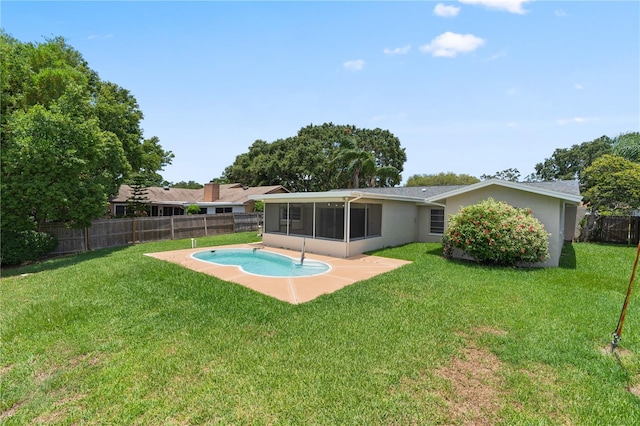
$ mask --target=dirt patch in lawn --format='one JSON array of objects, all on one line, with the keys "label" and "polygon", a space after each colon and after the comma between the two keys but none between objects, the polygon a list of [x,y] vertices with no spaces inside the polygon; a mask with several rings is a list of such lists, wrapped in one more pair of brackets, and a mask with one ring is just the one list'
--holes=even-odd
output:
[{"label": "dirt patch in lawn", "polygon": [[[401,423],[412,424],[434,423],[452,425],[493,425],[499,421],[499,413],[504,409],[507,399],[504,392],[503,373],[507,366],[487,348],[483,348],[476,340],[482,334],[503,335],[504,331],[483,326],[468,333],[455,333],[466,341],[462,349],[444,365],[431,371],[422,371],[414,377],[404,377],[394,391],[409,398],[407,407],[412,407],[404,414],[409,418],[403,418]],[[421,417],[425,412],[431,415],[427,420]],[[414,409],[416,414],[409,414]]]},{"label": "dirt patch in lawn", "polygon": [[500,395],[501,383],[500,370],[503,364],[496,356],[487,350],[478,348],[472,343],[462,350],[461,354],[455,358],[448,364],[435,371],[437,375],[449,381],[451,385],[451,392],[439,395],[448,403],[450,419],[457,423],[460,422],[466,425],[491,425],[496,423],[498,413],[503,406],[502,399]]}]

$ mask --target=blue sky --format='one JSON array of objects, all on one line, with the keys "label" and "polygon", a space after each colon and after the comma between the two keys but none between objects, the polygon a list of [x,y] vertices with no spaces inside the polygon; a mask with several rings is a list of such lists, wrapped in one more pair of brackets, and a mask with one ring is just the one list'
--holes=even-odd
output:
[{"label": "blue sky", "polygon": [[451,171],[478,176],[516,167],[524,177],[557,148],[640,129],[640,1],[570,1],[468,0],[461,1],[381,2],[1,2],[2,29],[23,42],[40,42],[49,37],[64,36],[100,76],[125,88],[135,96],[145,116],[142,126],[146,137],[158,136],[164,149],[172,150],[176,159],[161,174],[170,182],[193,180],[202,183],[217,177],[258,138],[269,142],[295,135],[301,127],[329,122],[388,130],[400,139],[408,157],[402,177]]}]

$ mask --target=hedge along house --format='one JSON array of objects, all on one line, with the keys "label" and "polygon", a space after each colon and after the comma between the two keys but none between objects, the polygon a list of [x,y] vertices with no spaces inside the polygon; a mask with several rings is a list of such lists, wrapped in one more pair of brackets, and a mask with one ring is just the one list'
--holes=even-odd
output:
[{"label": "hedge along house", "polygon": [[[278,193],[289,193],[287,189],[280,185],[252,187],[248,187],[238,183],[230,184],[206,183],[202,189],[193,189],[162,187],[146,187],[146,203],[149,208],[149,216],[161,216],[184,215],[188,206],[193,205],[199,205],[201,214],[245,213],[254,211],[255,201],[248,198],[251,196]],[[128,203],[133,194],[133,189],[127,185],[121,185],[118,195],[110,199],[110,211],[113,216],[118,217],[125,216]]]},{"label": "hedge along house", "polygon": [[425,187],[374,188],[320,192],[277,194],[249,197],[264,202],[264,220],[263,243],[268,246],[299,250],[303,248],[308,252],[345,258],[373,250],[415,242],[440,242],[447,226],[447,217],[456,213],[464,206],[477,203],[490,197],[496,200],[504,201],[516,207],[531,208],[535,217],[542,223],[549,234],[549,250],[550,258],[538,266],[558,266],[563,243],[572,240],[576,222],[577,208],[582,198],[576,181],[520,183],[492,179],[469,185]]}]

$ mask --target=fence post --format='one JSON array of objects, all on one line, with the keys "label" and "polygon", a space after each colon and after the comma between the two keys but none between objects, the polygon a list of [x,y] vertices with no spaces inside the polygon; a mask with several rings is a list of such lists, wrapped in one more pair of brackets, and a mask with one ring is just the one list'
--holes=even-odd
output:
[{"label": "fence post", "polygon": [[173,214],[170,218],[171,235],[171,239],[173,240],[175,239],[174,228],[174,218]]},{"label": "fence post", "polygon": [[203,218],[204,222],[204,235],[207,236],[208,236],[207,227],[207,219],[206,214]]},{"label": "fence post", "polygon": [[85,247],[86,251],[91,251],[91,229],[90,227],[86,227],[84,228],[85,236]]}]

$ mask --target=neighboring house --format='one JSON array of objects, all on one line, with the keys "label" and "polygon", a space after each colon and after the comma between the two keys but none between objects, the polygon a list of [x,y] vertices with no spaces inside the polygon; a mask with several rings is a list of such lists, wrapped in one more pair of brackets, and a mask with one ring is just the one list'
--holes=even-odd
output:
[{"label": "neighboring house", "polygon": [[[161,216],[184,215],[189,205],[199,205],[201,214],[238,213],[253,212],[255,201],[248,196],[283,193],[289,193],[284,187],[279,185],[273,186],[249,187],[238,184],[228,184],[206,183],[202,189],[191,189],[163,187],[150,187],[146,189],[150,216]],[[122,185],[117,196],[110,199],[110,211],[113,216],[120,217],[125,216],[128,202],[134,192],[129,185]]]},{"label": "neighboring house", "polygon": [[549,241],[550,259],[539,266],[558,266],[563,242],[572,240],[575,226],[577,207],[582,200],[577,181],[521,183],[492,179],[469,185],[425,187],[375,188],[321,192],[256,195],[248,198],[264,201],[264,220],[263,241],[264,245],[299,250],[304,246],[306,251],[338,257],[348,257],[372,250],[415,242],[440,242],[445,231],[449,216],[458,212],[461,207],[473,204],[491,197],[496,200],[504,201],[516,207],[531,208],[535,217],[542,223],[550,234]]}]

